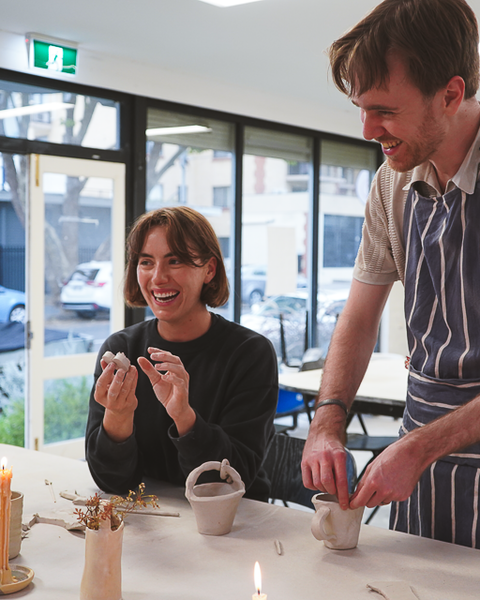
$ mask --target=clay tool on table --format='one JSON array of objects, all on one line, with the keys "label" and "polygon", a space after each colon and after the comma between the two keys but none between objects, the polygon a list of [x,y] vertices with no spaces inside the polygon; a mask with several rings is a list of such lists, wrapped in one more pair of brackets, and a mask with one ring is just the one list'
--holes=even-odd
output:
[{"label": "clay tool on table", "polygon": [[387,600],[421,600],[414,590],[406,581],[397,581],[391,582],[381,581],[379,582],[374,582],[367,584],[367,588],[379,594]]},{"label": "clay tool on table", "polygon": [[274,539],[274,544],[277,554],[281,556],[282,554],[283,556],[283,546],[280,540],[276,539],[275,541]]},{"label": "clay tool on table", "polygon": [[53,502],[56,503],[56,499],[55,494],[53,489],[53,485],[52,482],[45,479],[45,485],[49,486],[52,496]]}]

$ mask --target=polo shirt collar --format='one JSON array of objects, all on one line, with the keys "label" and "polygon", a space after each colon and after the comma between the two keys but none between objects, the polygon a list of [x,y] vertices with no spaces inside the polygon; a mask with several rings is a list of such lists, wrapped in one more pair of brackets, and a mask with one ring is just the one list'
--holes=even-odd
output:
[{"label": "polo shirt collar", "polygon": [[[477,180],[480,161],[480,127],[475,139],[456,174],[447,182],[445,193],[449,192],[456,187],[468,194],[473,194],[475,190]],[[427,190],[430,196],[438,196],[442,195],[439,189],[438,181],[434,167],[429,160],[413,169],[412,177],[409,183],[402,188],[408,191],[413,184],[420,182],[426,184],[430,189]]]}]

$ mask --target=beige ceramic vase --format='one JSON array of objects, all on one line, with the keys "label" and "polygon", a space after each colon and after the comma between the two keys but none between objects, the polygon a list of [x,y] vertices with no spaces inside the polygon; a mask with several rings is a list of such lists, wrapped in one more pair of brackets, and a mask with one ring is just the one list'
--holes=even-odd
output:
[{"label": "beige ceramic vase", "polygon": [[[230,466],[228,460],[224,459],[221,463],[217,461],[206,462],[191,472],[186,481],[186,489],[185,494],[193,509],[195,516],[199,533],[210,535],[222,535],[230,533],[240,500],[245,492],[245,486],[238,472]],[[213,470],[220,470],[220,476],[223,482],[215,482],[196,485],[197,480],[201,474]]]},{"label": "beige ceramic vase", "polygon": [[80,600],[121,600],[122,595],[121,588],[121,562],[124,522],[115,530],[111,529],[110,520],[100,520],[100,529],[94,530],[86,528],[85,549],[85,565],[80,588]]}]

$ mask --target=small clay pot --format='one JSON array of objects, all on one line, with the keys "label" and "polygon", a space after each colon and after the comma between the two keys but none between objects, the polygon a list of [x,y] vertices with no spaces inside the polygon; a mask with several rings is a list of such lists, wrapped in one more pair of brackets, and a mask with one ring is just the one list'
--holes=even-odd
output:
[{"label": "small clay pot", "polygon": [[[224,459],[221,463],[217,461],[206,462],[191,472],[186,481],[186,497],[191,505],[195,515],[199,533],[207,535],[224,535],[231,531],[239,502],[245,491],[245,486],[238,472],[230,466],[228,460]],[[211,470],[220,470],[220,476],[226,482],[215,482],[195,485],[197,480],[202,473]]]},{"label": "small clay pot", "polygon": [[12,491],[11,494],[10,528],[9,545],[9,554],[8,556],[9,560],[17,557],[20,553],[22,538],[22,527],[23,505],[23,493],[14,491]]}]

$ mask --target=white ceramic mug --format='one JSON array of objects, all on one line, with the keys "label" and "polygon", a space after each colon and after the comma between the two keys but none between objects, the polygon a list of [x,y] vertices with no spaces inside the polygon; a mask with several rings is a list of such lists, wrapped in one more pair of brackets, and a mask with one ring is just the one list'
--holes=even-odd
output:
[{"label": "white ceramic mug", "polygon": [[324,493],[318,493],[311,499],[315,507],[315,514],[312,519],[311,530],[315,538],[324,542],[325,546],[332,549],[351,549],[357,547],[364,507],[342,510],[335,496]]},{"label": "white ceramic mug", "polygon": [[9,560],[10,560],[18,556],[20,552],[22,537],[22,527],[23,505],[23,493],[12,491],[11,494],[10,530],[9,545]]}]

